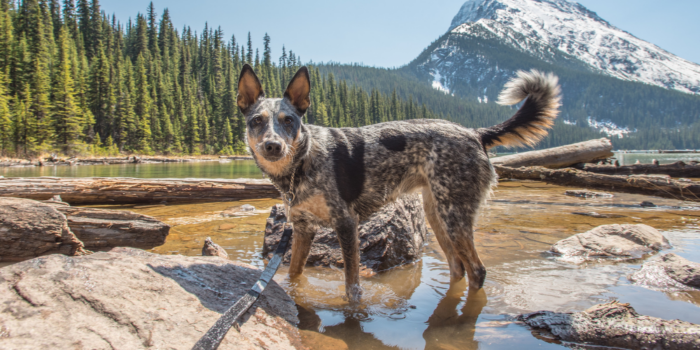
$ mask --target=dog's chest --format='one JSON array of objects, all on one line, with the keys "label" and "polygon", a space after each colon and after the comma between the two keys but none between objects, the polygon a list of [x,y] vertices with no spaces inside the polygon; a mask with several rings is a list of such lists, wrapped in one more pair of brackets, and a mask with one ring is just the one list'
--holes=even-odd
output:
[{"label": "dog's chest", "polygon": [[313,215],[321,221],[328,223],[331,223],[330,217],[331,219],[330,210],[324,196],[320,194],[316,194],[307,198],[303,201],[297,204],[292,207],[292,215],[305,213]]}]

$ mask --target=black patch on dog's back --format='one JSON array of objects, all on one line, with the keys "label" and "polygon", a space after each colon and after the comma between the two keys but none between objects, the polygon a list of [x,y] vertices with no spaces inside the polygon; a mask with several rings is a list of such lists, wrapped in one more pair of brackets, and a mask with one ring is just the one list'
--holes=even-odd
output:
[{"label": "black patch on dog's back", "polygon": [[380,132],[380,138],[379,140],[382,145],[389,150],[393,151],[400,152],[404,151],[406,146],[406,138],[400,131],[393,129],[385,129]]},{"label": "black patch on dog's back", "polygon": [[[335,148],[333,151],[334,169],[338,190],[342,199],[348,203],[355,201],[362,194],[365,178],[364,156],[365,146],[365,142],[359,130],[355,129],[337,129],[329,129],[335,140]],[[351,149],[347,148],[349,143]]]}]

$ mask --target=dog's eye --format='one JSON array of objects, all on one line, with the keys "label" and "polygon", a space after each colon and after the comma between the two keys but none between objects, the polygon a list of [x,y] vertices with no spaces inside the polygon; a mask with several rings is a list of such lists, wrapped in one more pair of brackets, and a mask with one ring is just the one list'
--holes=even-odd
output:
[{"label": "dog's eye", "polygon": [[284,124],[287,125],[291,125],[293,122],[293,118],[289,117],[286,117],[284,120]]},{"label": "dog's eye", "polygon": [[256,117],[252,120],[252,124],[255,125],[260,125],[262,122],[262,118],[258,116]]}]

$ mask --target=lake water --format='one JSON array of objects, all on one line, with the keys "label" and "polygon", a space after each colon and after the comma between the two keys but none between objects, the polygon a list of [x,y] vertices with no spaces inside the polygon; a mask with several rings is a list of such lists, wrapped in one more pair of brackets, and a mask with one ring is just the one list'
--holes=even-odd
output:
[{"label": "lake water", "polygon": [[651,164],[654,159],[658,160],[660,164],[669,164],[680,161],[687,163],[694,161],[700,162],[700,153],[680,153],[676,154],[672,153],[631,153],[615,152],[615,158],[618,159],[621,165],[633,165],[638,161],[642,164]]},{"label": "lake water", "polygon": [[[235,160],[231,161],[216,161],[173,163],[132,164],[63,166],[25,167],[0,167],[0,176],[9,177],[31,177],[44,176],[67,177],[124,177],[147,178],[234,178],[261,178],[262,174],[252,160]],[[687,163],[691,161],[700,161],[700,153],[670,154],[655,154],[621,153],[617,152],[614,157],[619,160],[621,165],[632,165],[638,160],[644,164],[650,164],[654,158],[662,164],[667,164],[682,160]],[[498,155],[506,155],[506,152]]]},{"label": "lake water", "polygon": [[33,177],[44,176],[67,177],[124,177],[149,178],[262,178],[262,174],[253,160],[234,160],[230,161],[214,161],[170,163],[125,164],[105,165],[56,166],[30,167],[0,167],[0,175],[7,177]]},{"label": "lake water", "polygon": [[[501,183],[481,214],[475,236],[477,249],[488,270],[484,290],[470,294],[464,282],[450,285],[448,265],[433,235],[428,236],[420,261],[361,279],[364,292],[362,305],[350,306],[345,299],[343,271],[335,268],[308,267],[301,279],[292,283],[287,276],[287,267],[281,267],[275,279],[297,303],[302,328],[343,340],[353,349],[514,349],[542,349],[567,348],[557,341],[532,334],[528,328],[513,321],[515,315],[540,310],[567,312],[581,311],[593,305],[615,299],[630,303],[640,314],[700,323],[700,292],[663,292],[632,285],[626,277],[639,268],[644,261],[617,262],[598,262],[576,265],[560,261],[545,252],[559,240],[604,224],[644,223],[660,229],[674,247],[663,252],[674,252],[692,261],[700,262],[700,203],[684,202],[639,195],[617,194],[612,198],[582,199],[563,195],[568,188],[527,181],[506,181]],[[264,268],[266,262],[261,257],[265,223],[271,206],[280,203],[279,199],[272,198],[233,202],[205,203],[143,207],[125,206],[103,206],[130,210],[155,217],[171,225],[172,229],[165,244],[151,250],[160,254],[200,255],[203,242],[208,236],[226,249],[230,258]],[[241,178],[262,176],[252,161],[222,162],[10,168],[0,169],[3,176],[92,176]],[[220,214],[225,208],[249,203],[257,208],[258,215],[238,218],[224,218]],[[618,218],[596,218],[573,213],[594,211],[603,214],[615,214]],[[637,204],[643,201],[652,201],[659,207],[643,208]],[[307,344],[315,349],[320,344]]]}]

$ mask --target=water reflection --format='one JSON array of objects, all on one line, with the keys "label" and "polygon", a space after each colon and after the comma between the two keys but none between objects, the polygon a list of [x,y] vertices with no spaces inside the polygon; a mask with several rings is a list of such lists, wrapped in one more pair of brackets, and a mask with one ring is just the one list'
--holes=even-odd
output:
[{"label": "water reflection", "polygon": [[463,302],[463,297],[467,288],[465,280],[452,284],[444,296],[439,302],[435,310],[428,320],[428,328],[422,333],[426,343],[425,349],[444,349],[448,346],[458,349],[477,349],[479,345],[478,341],[474,339],[477,321],[483,309],[487,303],[487,298],[485,290],[481,289],[477,291],[467,291],[467,295],[466,302],[461,309],[461,315],[458,311],[458,305]]}]

